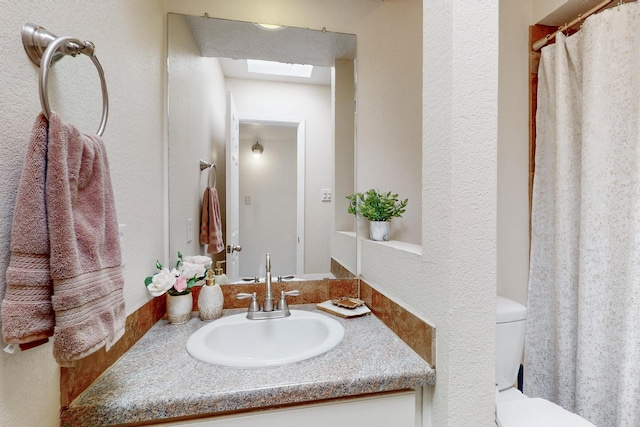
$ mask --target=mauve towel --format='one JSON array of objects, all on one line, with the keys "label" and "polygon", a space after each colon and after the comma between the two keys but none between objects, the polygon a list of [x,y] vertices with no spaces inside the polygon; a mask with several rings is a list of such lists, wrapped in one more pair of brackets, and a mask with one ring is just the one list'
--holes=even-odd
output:
[{"label": "mauve towel", "polygon": [[46,196],[49,228],[50,250],[50,267],[54,290],[52,302],[56,317],[54,336],[54,357],[63,365],[86,356],[106,345],[107,350],[123,335],[126,317],[123,290],[124,281],[121,270],[121,259],[116,212],[105,146],[101,138],[95,135],[83,135],[73,126],[62,122],[57,114],[51,112],[50,120]]},{"label": "mauve towel", "polygon": [[[60,366],[68,366],[104,346],[108,348],[124,334],[125,316],[121,262],[115,207],[106,152],[103,141],[97,136],[81,134],[74,126],[62,122],[58,115],[52,111],[49,122],[46,177],[44,192],[47,230],[41,235],[25,230],[31,236],[22,238],[34,242],[48,237],[49,247],[48,255],[52,292],[50,303],[55,314],[53,353]],[[8,302],[6,296],[3,305],[3,333],[5,337],[15,335],[12,331],[20,329],[16,322],[26,322],[25,318],[6,315],[5,307],[22,303],[20,298],[13,298]],[[22,229],[23,217],[14,216],[14,229]],[[7,272],[7,295],[14,295],[11,290],[14,286]],[[16,270],[11,273],[20,276],[22,272]],[[17,204],[16,213],[23,208]],[[12,339],[24,339],[19,335]]]},{"label": "mauve towel", "polygon": [[49,244],[45,198],[45,181],[47,162],[47,153],[48,123],[46,118],[40,113],[34,125],[28,147],[24,166],[18,187],[11,234],[11,251],[9,265],[6,271],[6,292],[2,305],[2,330],[4,342],[22,344],[38,341],[53,335],[55,319],[51,301],[53,289],[49,267]]},{"label": "mauve towel", "polygon": [[211,254],[215,254],[224,250],[224,243],[222,235],[222,230],[220,210],[217,189],[210,187],[205,189],[203,197],[201,217],[200,244],[208,244],[207,252]]}]

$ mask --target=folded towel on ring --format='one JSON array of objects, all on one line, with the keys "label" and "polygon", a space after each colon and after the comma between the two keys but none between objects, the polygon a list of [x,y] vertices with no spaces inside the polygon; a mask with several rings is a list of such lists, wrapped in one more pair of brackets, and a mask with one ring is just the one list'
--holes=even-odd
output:
[{"label": "folded towel on ring", "polygon": [[[34,341],[46,334],[53,335],[53,354],[61,366],[72,366],[74,361],[83,358],[104,346],[108,349],[123,335],[126,317],[124,303],[121,259],[114,199],[105,147],[101,137],[82,134],[73,126],[64,122],[53,111],[50,116],[46,146],[46,177],[29,178],[24,175],[43,170],[26,166],[19,187],[13,224],[10,266],[7,272],[7,292],[2,305],[3,336],[6,342],[23,343]],[[19,215],[27,209],[20,204],[25,200],[20,194],[30,181],[46,184],[40,189],[24,189],[26,193],[41,192],[36,198],[44,206],[36,206],[38,212],[46,212],[45,220],[40,216],[26,218]],[[42,117],[38,117],[32,140],[38,139],[42,147]],[[45,298],[44,292],[47,267],[49,272],[49,298]],[[29,291],[32,271],[38,281],[35,292]],[[33,232],[25,220],[34,219]],[[44,250],[44,241],[48,242],[48,251]]]},{"label": "folded towel on ring", "polygon": [[225,249],[222,233],[221,216],[217,191],[215,187],[209,187],[204,190],[201,215],[200,244],[207,244],[207,253],[214,254],[221,252]]},{"label": "folded towel on ring", "polygon": [[2,331],[4,341],[8,343],[23,344],[40,341],[53,335],[55,320],[51,299],[53,292],[53,285],[49,268],[49,241],[45,195],[45,182],[47,163],[48,121],[41,113],[36,120],[31,135],[17,193],[12,226],[10,250],[11,252],[9,265],[6,271],[6,293],[2,305]]}]

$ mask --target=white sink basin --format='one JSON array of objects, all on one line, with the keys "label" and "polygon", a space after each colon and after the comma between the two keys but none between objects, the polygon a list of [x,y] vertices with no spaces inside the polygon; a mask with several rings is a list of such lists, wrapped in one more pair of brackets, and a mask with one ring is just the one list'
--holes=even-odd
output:
[{"label": "white sink basin", "polygon": [[206,362],[230,367],[253,368],[284,365],[308,359],[327,352],[338,344],[344,336],[344,327],[337,321],[321,313],[296,310],[291,310],[291,315],[285,318],[262,320],[248,320],[245,313],[224,317],[201,328],[192,334],[187,341],[187,350],[193,357]]}]

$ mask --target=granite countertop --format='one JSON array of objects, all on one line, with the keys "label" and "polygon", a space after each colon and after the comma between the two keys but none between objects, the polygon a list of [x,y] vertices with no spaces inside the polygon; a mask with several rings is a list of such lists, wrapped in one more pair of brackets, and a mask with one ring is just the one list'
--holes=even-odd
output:
[{"label": "granite countertop", "polygon": [[[186,350],[187,339],[194,331],[207,324],[194,315],[190,321],[181,325],[171,325],[165,320],[159,321],[122,357],[77,398],[61,415],[61,427],[83,427],[116,425],[149,421],[161,422],[181,417],[195,417],[336,398],[412,388],[435,383],[435,371],[377,318],[373,315],[349,319],[342,319],[317,310],[312,303],[291,308],[316,311],[338,320],[345,328],[345,337],[334,349],[320,356],[285,366],[253,369],[230,368],[206,363],[193,358]],[[244,310],[225,310],[224,315],[235,314]]]}]

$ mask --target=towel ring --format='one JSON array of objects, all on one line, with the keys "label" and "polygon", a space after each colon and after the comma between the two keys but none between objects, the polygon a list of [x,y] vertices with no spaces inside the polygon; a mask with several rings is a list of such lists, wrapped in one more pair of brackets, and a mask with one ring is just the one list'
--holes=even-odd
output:
[{"label": "towel ring", "polygon": [[208,174],[207,186],[208,185],[210,185],[211,179],[211,170],[214,169],[215,171],[213,188],[217,187],[216,186],[217,180],[217,168],[215,163],[212,164],[207,162],[203,160],[200,160],[199,166],[201,171],[206,170],[204,169],[209,169]]},{"label": "towel ring", "polygon": [[215,188],[216,188],[217,178],[217,169],[216,164],[211,164],[213,165],[209,168],[208,177],[208,184],[210,184],[211,180],[211,174],[212,168],[214,171],[214,182],[212,187]]},{"label": "towel ring", "polygon": [[42,56],[40,63],[40,77],[39,81],[40,97],[43,113],[48,120],[51,113],[49,104],[47,91],[48,73],[53,61],[59,54],[59,48],[63,54],[75,56],[79,53],[87,55],[92,61],[97,68],[101,83],[101,87],[103,98],[103,108],[101,122],[97,134],[101,137],[105,129],[108,116],[108,93],[103,68],[94,53],[95,47],[92,42],[87,41],[83,42],[77,39],[68,36],[64,36],[56,39],[48,45]]}]

